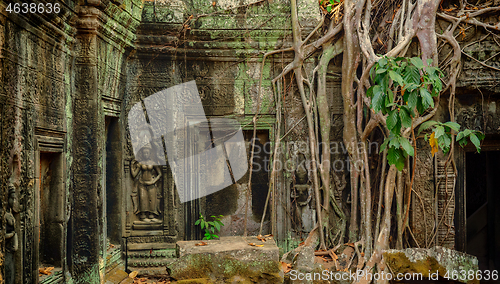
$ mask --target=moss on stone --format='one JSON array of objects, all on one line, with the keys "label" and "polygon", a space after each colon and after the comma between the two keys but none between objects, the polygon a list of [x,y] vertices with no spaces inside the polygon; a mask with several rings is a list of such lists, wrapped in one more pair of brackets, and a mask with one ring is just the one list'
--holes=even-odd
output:
[{"label": "moss on stone", "polygon": [[[452,278],[454,272],[459,273],[462,271],[477,271],[478,269],[476,258],[463,253],[440,247],[435,247],[431,249],[408,249],[400,251],[390,250],[383,253],[383,257],[393,273],[419,273],[425,278],[429,278],[429,274],[438,272],[439,276],[445,278]],[[458,279],[458,281],[468,283],[479,283],[478,280],[459,281],[462,279]]]},{"label": "moss on stone", "polygon": [[447,270],[437,262],[434,258],[428,257],[425,259],[412,261],[407,257],[405,253],[401,252],[395,253],[384,253],[384,258],[386,262],[393,271],[397,271],[399,273],[421,273],[424,277],[429,278],[429,272],[433,273],[438,270],[440,275],[445,275]]},{"label": "moss on stone", "polygon": [[198,254],[194,255],[189,255],[178,260],[170,266],[170,275],[176,280],[199,279],[209,279],[212,281],[226,281],[235,277],[243,279],[252,283],[256,283],[267,282],[272,283],[281,282],[281,278],[279,274],[280,269],[278,262],[268,260],[262,261],[256,260],[245,262],[226,256],[222,257],[210,254]]}]

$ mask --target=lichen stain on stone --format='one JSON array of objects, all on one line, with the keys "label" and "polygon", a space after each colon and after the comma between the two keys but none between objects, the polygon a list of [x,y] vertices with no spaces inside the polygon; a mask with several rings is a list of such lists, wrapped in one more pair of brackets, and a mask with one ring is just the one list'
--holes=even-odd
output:
[{"label": "lichen stain on stone", "polygon": [[444,276],[446,273],[446,269],[440,265],[435,259],[427,256],[425,259],[413,260],[415,261],[410,260],[405,253],[401,252],[394,253],[390,253],[384,252],[383,255],[386,262],[392,271],[399,273],[421,273],[424,277],[429,278],[429,271],[432,273],[439,271],[439,275]]},{"label": "lichen stain on stone", "polygon": [[[181,283],[220,283],[220,281],[227,281],[234,278],[241,278],[239,283],[278,283],[281,278],[279,275],[279,268],[276,261],[253,261],[245,263],[229,257],[220,258],[209,255],[202,255],[189,255],[183,260],[182,267],[177,267],[175,272],[172,276]],[[262,273],[263,270],[267,273]]]},{"label": "lichen stain on stone", "polygon": [[[435,273],[437,271],[440,277],[452,277],[453,270],[460,274],[460,270],[470,271],[468,270],[478,271],[477,263],[473,261],[476,258],[467,258],[467,255],[462,253],[439,247],[427,250],[421,249],[408,249],[401,251],[390,250],[383,253],[383,257],[393,274],[402,273],[420,273],[425,278],[429,278],[429,274]],[[479,283],[479,280],[470,280],[465,283]],[[431,256],[426,254],[431,252]]]}]

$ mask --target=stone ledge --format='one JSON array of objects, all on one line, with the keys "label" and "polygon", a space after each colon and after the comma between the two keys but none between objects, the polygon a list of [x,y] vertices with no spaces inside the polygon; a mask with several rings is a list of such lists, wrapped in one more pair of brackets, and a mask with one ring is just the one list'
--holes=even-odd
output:
[{"label": "stone ledge", "polygon": [[[451,277],[452,272],[456,270],[458,274],[462,270],[468,271],[473,270],[474,272],[478,270],[478,259],[474,256],[439,246],[437,246],[429,249],[417,248],[410,248],[402,250],[388,250],[384,251],[383,256],[388,266],[389,266],[393,273],[421,273],[423,277],[428,278],[430,273],[434,273],[438,271],[439,276],[443,277],[447,274]],[[476,280],[470,281],[459,281],[466,283],[480,283]]]},{"label": "stone ledge", "polygon": [[[201,241],[181,241],[177,243],[177,254],[179,259],[167,266],[170,276],[177,280],[198,279],[209,279],[209,283],[219,283],[229,281],[235,277],[243,279],[248,283],[281,283],[282,279],[280,275],[279,250],[273,239],[265,242],[260,241],[255,237],[223,237],[219,240],[212,240],[206,241],[207,245],[203,246],[195,246]],[[258,245],[264,245],[261,247],[251,246],[249,243],[254,243]]]}]

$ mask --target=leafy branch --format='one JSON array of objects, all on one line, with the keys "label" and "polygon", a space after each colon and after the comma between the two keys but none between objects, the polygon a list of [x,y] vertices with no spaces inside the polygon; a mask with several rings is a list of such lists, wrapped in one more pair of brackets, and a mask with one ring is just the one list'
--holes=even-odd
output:
[{"label": "leafy branch", "polygon": [[224,225],[221,220],[224,216],[223,215],[215,216],[211,216],[212,219],[213,217],[213,221],[207,221],[201,213],[199,218],[195,223],[195,225],[200,225],[202,230],[206,231],[205,232],[203,240],[210,240],[215,238],[219,238],[219,236],[215,234],[216,229],[219,233],[220,232],[220,228]]},{"label": "leafy branch", "polygon": [[451,143],[453,138],[451,130],[457,132],[456,139],[460,146],[464,147],[468,143],[467,138],[471,141],[476,148],[477,152],[480,153],[480,141],[484,139],[485,135],[481,131],[466,129],[460,132],[460,124],[450,121],[445,123],[433,121],[427,121],[421,125],[418,131],[418,135],[424,130],[432,127],[432,131],[430,135],[426,133],[425,137],[426,141],[428,140],[430,145],[432,149],[432,156],[438,151],[438,148],[441,148],[445,154],[450,150]]},{"label": "leafy branch", "polygon": [[408,138],[402,135],[402,129],[412,127],[414,118],[418,115],[423,115],[430,108],[434,108],[434,97],[437,97],[442,89],[441,78],[443,74],[439,68],[430,66],[433,59],[427,59],[427,67],[419,57],[408,58],[402,57],[392,58],[394,57],[384,56],[375,63],[370,72],[370,77],[374,84],[367,91],[367,96],[371,98],[371,108],[375,113],[382,112],[383,115],[387,115],[386,121],[387,127],[390,133],[382,145],[380,151],[384,150],[388,147],[387,159],[390,165],[395,165],[399,171],[404,168],[406,158],[409,156],[414,156],[414,149]]}]

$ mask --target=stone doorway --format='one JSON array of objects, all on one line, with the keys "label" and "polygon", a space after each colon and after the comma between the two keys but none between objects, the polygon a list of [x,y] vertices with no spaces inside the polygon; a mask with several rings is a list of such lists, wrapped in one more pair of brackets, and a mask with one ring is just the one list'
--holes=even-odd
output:
[{"label": "stone doorway", "polygon": [[[248,212],[247,228],[249,236],[258,235],[269,187],[270,161],[270,155],[271,149],[269,141],[269,130],[257,130],[254,154],[252,181],[252,186],[250,194]],[[226,225],[221,228],[220,236],[242,236],[244,232],[245,202],[248,186],[249,170],[240,180],[222,190],[210,195],[206,199],[206,215],[224,215],[222,222]],[[253,130],[244,130],[243,133],[247,148],[248,162],[251,155],[251,143],[253,136]],[[266,215],[263,225],[263,234],[270,234],[270,226],[271,204],[268,204]]]},{"label": "stone doorway", "polygon": [[500,151],[482,151],[480,154],[473,152],[466,153],[466,179],[465,202],[466,228],[466,253],[477,256],[479,261],[479,269],[483,271],[488,270],[500,270],[500,208],[499,204],[500,200]]},{"label": "stone doorway", "polygon": [[54,267],[51,273],[61,270],[63,263],[63,258],[65,246],[65,192],[64,169],[64,155],[61,153],[41,152],[39,155],[38,171],[39,181],[35,199],[36,227],[35,233],[37,236],[36,248],[35,267],[41,268]]},{"label": "stone doorway", "polygon": [[105,198],[106,202],[106,212],[107,236],[111,244],[115,245],[120,244],[122,235],[122,218],[123,198],[121,190],[122,173],[123,171],[121,166],[122,156],[122,149],[120,129],[118,118],[112,117],[106,117],[105,172],[105,182],[106,194]]},{"label": "stone doorway", "polygon": [[123,233],[124,219],[122,209],[124,206],[122,188],[123,169],[122,162],[122,147],[119,120],[117,117],[106,116],[105,121],[105,137],[106,137],[103,163],[104,173],[103,175],[105,192],[104,201],[104,219],[106,234],[105,242],[107,258],[107,267],[112,266],[112,261],[116,262],[120,257],[120,251]]}]

